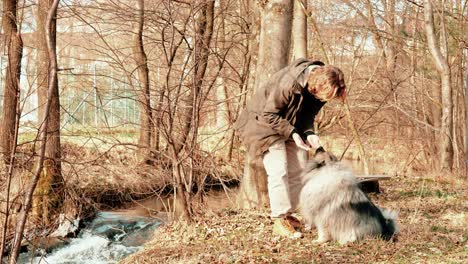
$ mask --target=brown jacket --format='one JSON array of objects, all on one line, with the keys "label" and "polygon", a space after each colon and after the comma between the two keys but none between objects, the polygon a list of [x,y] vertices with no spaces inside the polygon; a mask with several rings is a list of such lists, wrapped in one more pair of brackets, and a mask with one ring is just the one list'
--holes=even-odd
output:
[{"label": "brown jacket", "polygon": [[268,82],[253,95],[246,107],[239,117],[234,127],[238,131],[242,141],[248,148],[249,153],[252,157],[256,156],[260,156],[276,141],[289,139],[293,131],[297,131],[302,136],[313,134],[313,123],[316,115],[324,104],[308,92],[306,88],[301,86],[297,80],[299,76],[308,66],[313,65],[313,62],[306,59],[299,59],[271,76]]}]

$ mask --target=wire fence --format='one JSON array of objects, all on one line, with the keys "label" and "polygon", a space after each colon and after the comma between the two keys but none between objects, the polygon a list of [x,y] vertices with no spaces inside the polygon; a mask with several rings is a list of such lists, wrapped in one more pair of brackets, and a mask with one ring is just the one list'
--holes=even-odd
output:
[{"label": "wire fence", "polygon": [[[80,129],[80,127],[111,128],[130,128],[139,123],[139,113],[137,97],[133,88],[127,83],[120,80],[115,75],[109,67],[101,66],[97,63],[79,65],[59,71],[59,89],[61,108],[61,125],[62,129],[69,130]],[[21,87],[20,98],[20,103],[22,111],[21,123],[31,125],[28,127],[37,127],[39,122],[38,117],[38,98],[36,82],[30,80],[35,78],[31,72],[28,73],[22,72],[20,83]],[[7,60],[6,56],[0,56],[0,112],[2,111],[5,80],[6,65]]]}]

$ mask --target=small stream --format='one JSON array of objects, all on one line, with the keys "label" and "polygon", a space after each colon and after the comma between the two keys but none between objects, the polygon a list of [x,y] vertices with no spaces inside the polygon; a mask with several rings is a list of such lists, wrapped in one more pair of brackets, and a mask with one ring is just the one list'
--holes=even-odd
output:
[{"label": "small stream", "polygon": [[69,243],[48,253],[43,250],[38,250],[32,260],[31,253],[24,253],[19,256],[18,263],[28,263],[79,264],[83,264],[116,263],[123,258],[141,249],[143,244],[152,238],[156,229],[162,222],[153,218],[128,214],[124,212],[99,212],[96,217],[83,228],[76,238],[70,239]]}]

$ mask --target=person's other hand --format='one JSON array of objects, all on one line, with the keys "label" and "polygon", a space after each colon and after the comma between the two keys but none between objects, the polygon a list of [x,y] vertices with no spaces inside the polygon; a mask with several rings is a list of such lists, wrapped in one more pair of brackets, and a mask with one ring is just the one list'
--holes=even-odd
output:
[{"label": "person's other hand", "polygon": [[308,136],[307,137],[307,141],[310,146],[311,147],[315,149],[319,148],[320,146],[321,148],[320,138],[316,135],[310,135]]},{"label": "person's other hand", "polygon": [[300,135],[298,133],[294,133],[293,132],[292,137],[297,146],[302,149],[308,151],[310,148],[302,139]]}]

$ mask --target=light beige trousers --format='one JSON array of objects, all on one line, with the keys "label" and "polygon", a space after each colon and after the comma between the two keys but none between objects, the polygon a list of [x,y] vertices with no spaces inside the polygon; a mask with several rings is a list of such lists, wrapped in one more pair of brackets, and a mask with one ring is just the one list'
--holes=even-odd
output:
[{"label": "light beige trousers", "polygon": [[305,166],[307,161],[307,151],[298,148],[292,139],[285,142],[281,141],[277,142],[270,146],[267,152],[264,154],[263,159],[264,166],[268,176],[268,190],[270,202],[271,213],[271,217],[283,217],[295,211],[298,205],[300,185],[302,184],[301,175],[302,170]]}]

